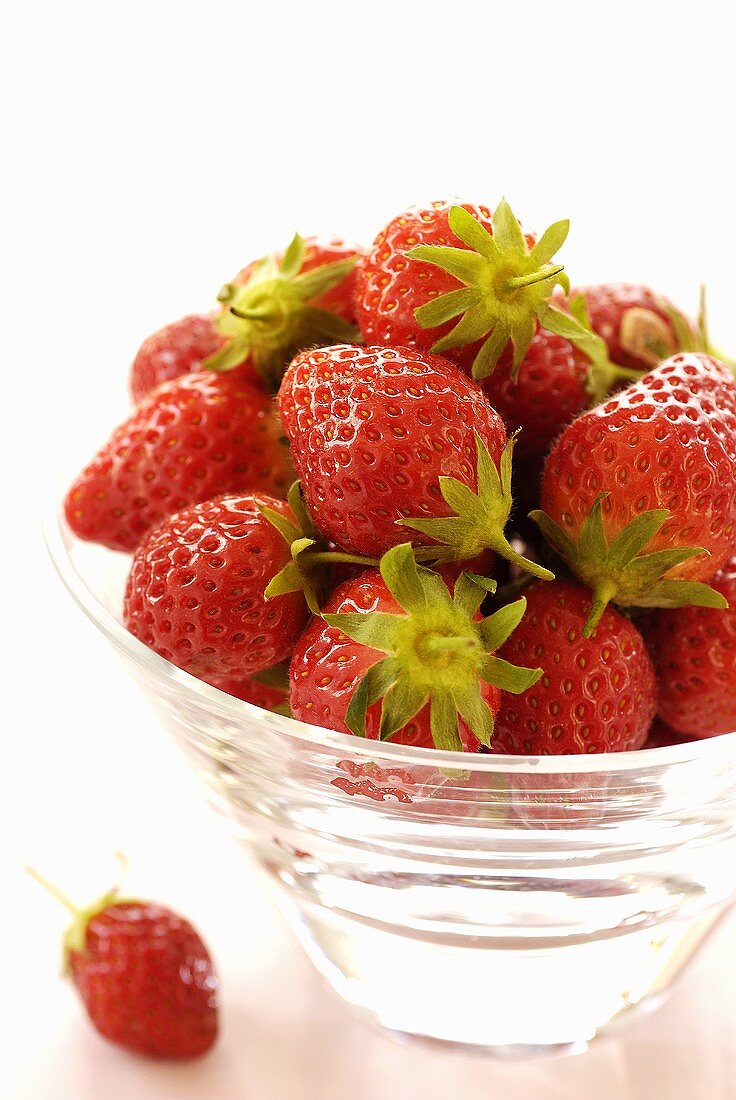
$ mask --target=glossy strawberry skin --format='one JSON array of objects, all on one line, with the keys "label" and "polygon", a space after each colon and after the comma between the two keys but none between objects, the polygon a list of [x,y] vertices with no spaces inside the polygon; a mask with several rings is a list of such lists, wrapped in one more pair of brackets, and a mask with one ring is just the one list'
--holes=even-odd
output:
[{"label": "glossy strawberry skin", "polygon": [[598,407],[581,415],[566,428],[546,459],[541,489],[541,507],[574,540],[599,494],[609,493],[602,505],[604,527],[609,543],[635,516],[650,509],[665,508],[672,513],[645,549],[650,552],[681,546],[702,546],[711,554],[693,557],[671,571],[669,577],[697,581],[707,580],[730,558],[736,539],[736,385],[729,369],[711,357],[695,353],[676,355]]},{"label": "glossy strawberry skin", "polygon": [[[355,307],[356,319],[366,344],[398,345],[427,351],[456,324],[455,320],[430,329],[423,329],[414,318],[415,310],[429,301],[451,291],[457,290],[461,285],[453,276],[428,263],[408,258],[405,253],[418,245],[447,246],[463,249],[469,247],[458,239],[449,227],[448,216],[452,206],[460,205],[474,216],[489,233],[493,233],[490,207],[444,201],[438,201],[424,207],[414,207],[395,217],[379,234],[371,248],[358,265],[356,278]],[[469,374],[482,340],[470,345],[448,351],[447,356]],[[534,235],[525,234],[529,247],[535,243]]]},{"label": "glossy strawberry skin", "polygon": [[563,428],[591,403],[585,385],[591,361],[566,339],[539,327],[520,367],[517,381],[513,382],[510,362],[500,362],[492,375],[482,382],[483,389],[492,405],[502,417],[509,434],[521,428],[516,444],[515,457],[519,462],[539,464]]},{"label": "glossy strawberry skin", "polygon": [[[294,718],[343,733],[349,733],[345,718],[352,697],[365,672],[386,655],[350,639],[339,630],[315,617],[296,645],[290,665],[290,704]],[[367,570],[356,579],[345,582],[332,595],[323,609],[324,614],[361,613],[405,614],[392,596],[377,570]],[[425,706],[413,720],[391,738],[392,742],[434,749],[429,720],[429,706]],[[382,705],[378,702],[367,710],[366,737],[377,739]],[[464,750],[475,753],[480,749],[480,742],[460,718],[459,731]],[[501,694],[498,689],[488,684],[482,684],[483,697],[493,713],[497,713]]]},{"label": "glossy strawberry skin", "polygon": [[599,334],[608,346],[610,360],[629,369],[648,370],[652,365],[626,350],[621,341],[621,327],[625,314],[632,309],[645,310],[656,315],[664,324],[669,333],[674,349],[678,346],[675,331],[669,310],[674,308],[666,299],[649,288],[641,285],[618,283],[584,287],[573,290],[570,297],[579,296],[584,297],[592,329]]},{"label": "glossy strawberry skin", "polygon": [[[147,338],[141,346],[132,364],[130,372],[130,389],[134,403],[139,404],[146,395],[163,383],[193,372],[202,370],[204,361],[223,345],[223,338],[214,327],[212,315],[190,315],[165,326]],[[256,385],[261,385],[257,372],[251,363],[245,363],[237,369],[241,381],[248,381]]]},{"label": "glossy strawberry skin", "polygon": [[272,578],[290,561],[289,545],[261,513],[259,502],[295,522],[287,504],[259,493],[258,502],[254,496],[228,495],[192,506],[159,525],[136,550],[126,588],[123,619],[128,630],[166,659],[210,683],[228,678],[243,679],[275,665],[289,655],[307,620],[307,609],[302,593],[295,592],[265,600],[263,593]]},{"label": "glossy strawberry skin", "polygon": [[189,505],[225,492],[262,490],[275,496],[285,496],[293,475],[279,425],[266,392],[230,374],[217,375],[207,371],[194,373],[160,386],[131,414],[73,483],[64,502],[67,522],[78,538],[101,543],[111,549],[131,551],[157,522]]},{"label": "glossy strawberry skin", "polygon": [[544,677],[520,696],[503,695],[492,743],[493,752],[535,755],[550,755],[628,751],[643,746],[656,711],[657,687],[654,670],[639,630],[615,609],[607,608],[593,637],[585,640],[580,633],[590,608],[590,593],[581,586],[556,581],[535,584],[526,590],[527,610],[523,620],[497,654],[509,662],[525,665],[537,664],[544,669]]},{"label": "glossy strawberry skin", "polygon": [[[408,529],[395,523],[403,517],[437,518],[451,514],[439,490],[439,475],[452,476],[475,489],[476,452],[474,430],[480,435],[497,465],[506,440],[505,426],[478,386],[445,359],[404,348],[337,346],[298,354],[286,372],[279,394],[279,409],[309,509],[320,531],[338,546],[355,553],[379,556],[392,546],[408,541]],[[416,535],[416,542],[431,540]]]},{"label": "glossy strawberry skin", "polygon": [[651,653],[660,683],[659,715],[677,734],[700,738],[736,731],[736,556],[711,581],[711,586],[728,600],[729,608],[724,610],[693,607],[657,611],[646,617],[643,627],[644,636]]},{"label": "glossy strawberry skin", "polygon": [[[353,242],[348,242],[339,237],[321,238],[312,235],[306,239],[306,251],[301,269],[303,273],[325,265],[363,255],[365,249]],[[356,274],[354,270],[336,286],[312,302],[315,307],[333,313],[351,323],[355,320],[354,304]],[[259,261],[254,261],[242,269],[232,282],[243,285],[248,283]],[[280,261],[284,255],[279,252],[276,259]]]},{"label": "glossy strawberry skin", "polygon": [[218,1031],[217,980],[208,950],[192,926],[172,911],[151,903],[132,901],[111,904],[91,918],[87,926],[84,952],[72,951],[69,958],[72,979],[98,1032],[110,1041],[143,1055],[167,1059],[186,1059],[201,1056],[214,1044]]}]

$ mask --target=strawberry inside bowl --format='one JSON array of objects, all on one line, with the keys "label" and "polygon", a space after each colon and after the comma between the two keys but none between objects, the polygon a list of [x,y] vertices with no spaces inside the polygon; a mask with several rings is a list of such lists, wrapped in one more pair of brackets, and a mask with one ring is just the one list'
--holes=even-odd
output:
[{"label": "strawberry inside bowl", "polygon": [[215,809],[227,816],[266,872],[284,914],[315,966],[348,1002],[392,1033],[506,1056],[579,1049],[615,1022],[655,1006],[736,896],[736,734],[636,751],[594,755],[532,756],[464,753],[360,739],[266,711],[202,682],[152,651],[122,625],[120,606],[130,558],[77,540],[56,508],[45,529],[52,560],[72,598],[115,648],[201,776]]}]

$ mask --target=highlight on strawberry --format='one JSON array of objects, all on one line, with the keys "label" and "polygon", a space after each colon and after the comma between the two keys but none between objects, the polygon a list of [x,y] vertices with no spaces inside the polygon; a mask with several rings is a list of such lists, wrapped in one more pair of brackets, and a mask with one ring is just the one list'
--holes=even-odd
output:
[{"label": "highlight on strawberry", "polygon": [[250,263],[223,285],[215,311],[189,315],[147,338],[136,357],[129,380],[137,406],[71,486],[64,505],[68,525],[76,536],[133,555],[123,615],[130,632],[164,658],[246,706],[261,706],[340,733],[435,749],[532,755],[630,751],[716,735],[736,727],[733,563],[736,551],[736,367],[711,342],[703,296],[695,321],[656,288],[605,281],[573,290],[562,257],[570,222],[559,220],[537,237],[503,199],[495,204],[439,200],[401,212],[386,222],[368,249],[334,238],[295,237],[284,251]]}]

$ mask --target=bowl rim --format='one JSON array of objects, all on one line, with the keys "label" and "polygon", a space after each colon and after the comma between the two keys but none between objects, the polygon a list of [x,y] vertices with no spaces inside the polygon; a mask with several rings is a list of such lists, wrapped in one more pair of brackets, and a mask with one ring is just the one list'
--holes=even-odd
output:
[{"label": "bowl rim", "polygon": [[[74,601],[91,622],[131,661],[156,678],[173,685],[194,703],[205,705],[233,724],[241,724],[244,715],[282,736],[304,742],[314,747],[344,752],[347,757],[364,757],[366,762],[379,762],[390,767],[428,767],[468,771],[468,753],[401,745],[389,741],[379,742],[334,731],[270,712],[232,696],[200,680],[169,662],[132,635],[96,596],[74,563],[70,548],[79,541],[67,525],[62,504],[56,496],[43,515],[43,533],[46,546],[55,570]],[[708,763],[716,769],[721,762],[732,762],[736,753],[736,732],[675,745],[613,753],[550,755],[473,754],[472,772],[505,773],[512,771],[534,774],[636,773],[677,765]],[[120,553],[100,547],[100,551],[110,554]]]}]

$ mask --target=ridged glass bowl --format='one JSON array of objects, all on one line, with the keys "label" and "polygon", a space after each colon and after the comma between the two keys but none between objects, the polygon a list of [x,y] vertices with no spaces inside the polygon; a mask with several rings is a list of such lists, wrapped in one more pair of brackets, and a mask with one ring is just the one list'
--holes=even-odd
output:
[{"label": "ridged glass bowl", "polygon": [[46,531],[53,562],[75,601],[118,651],[199,773],[216,808],[226,816],[268,874],[286,918],[317,968],[348,1003],[395,1034],[507,1056],[581,1049],[597,1035],[656,1005],[736,897],[736,733],[675,747],[609,755],[550,757],[471,756],[364,741],[270,714],[201,683],[146,648],[120,625],[120,611],[128,558],[75,540],[55,514]]}]

